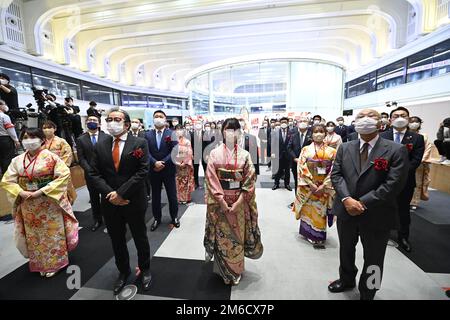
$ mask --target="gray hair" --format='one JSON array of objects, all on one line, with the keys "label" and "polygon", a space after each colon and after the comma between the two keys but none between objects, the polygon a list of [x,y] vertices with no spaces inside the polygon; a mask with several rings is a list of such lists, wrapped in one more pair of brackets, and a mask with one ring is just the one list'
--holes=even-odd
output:
[{"label": "gray hair", "polygon": [[130,124],[131,122],[130,115],[124,110],[119,107],[114,107],[110,109],[107,114],[107,117],[109,117],[111,113],[115,112],[119,112],[123,114],[124,116],[124,122]]}]

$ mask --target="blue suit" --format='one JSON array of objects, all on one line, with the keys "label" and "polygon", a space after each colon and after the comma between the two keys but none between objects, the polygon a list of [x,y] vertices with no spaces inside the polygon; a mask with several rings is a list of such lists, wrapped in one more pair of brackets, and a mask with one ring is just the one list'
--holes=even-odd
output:
[{"label": "blue suit", "polygon": [[[164,184],[169,202],[169,209],[172,220],[178,217],[178,205],[176,185],[176,167],[172,160],[171,155],[172,151],[177,144],[175,136],[171,130],[167,129],[163,130],[160,144],[158,149],[157,136],[157,130],[153,129],[146,133],[145,139],[147,140],[150,157],[150,181],[152,188],[152,208],[154,219],[160,222],[162,214],[161,209],[161,194],[162,184]],[[165,164],[165,168],[159,172],[154,171],[156,161],[163,161]]]}]

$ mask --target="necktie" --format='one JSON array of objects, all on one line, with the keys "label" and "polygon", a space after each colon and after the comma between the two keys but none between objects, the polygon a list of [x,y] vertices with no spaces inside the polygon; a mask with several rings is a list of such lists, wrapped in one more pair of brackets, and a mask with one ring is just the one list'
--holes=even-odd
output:
[{"label": "necktie", "polygon": [[396,132],[395,135],[396,135],[395,138],[395,142],[400,144],[401,143],[400,136],[400,132]]},{"label": "necktie", "polygon": [[113,158],[114,166],[116,170],[117,172],[119,168],[120,158],[120,150],[119,145],[120,139],[118,138],[117,137],[114,141],[114,145],[112,154]]},{"label": "necktie", "polygon": [[160,131],[158,131],[157,136],[157,146],[159,150],[160,148],[160,147],[162,136],[162,132]]},{"label": "necktie", "polygon": [[361,150],[360,157],[360,170],[362,171],[365,167],[367,165],[368,157],[368,150],[369,144],[365,142]]},{"label": "necktie", "polygon": [[282,136],[283,138],[284,143],[286,139],[286,134],[285,130],[283,130]]},{"label": "necktie", "polygon": [[300,145],[303,146],[304,138],[304,133],[301,133],[300,138]]},{"label": "necktie", "polygon": [[96,137],[96,135],[92,135],[91,138],[92,144],[95,146],[97,142]]}]

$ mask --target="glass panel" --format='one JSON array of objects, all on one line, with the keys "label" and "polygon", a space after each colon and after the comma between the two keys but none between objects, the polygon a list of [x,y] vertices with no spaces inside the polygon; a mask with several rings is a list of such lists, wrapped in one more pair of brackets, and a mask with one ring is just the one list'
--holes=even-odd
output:
[{"label": "glass panel", "polygon": [[151,96],[147,96],[148,106],[154,108],[162,108],[164,107],[163,100],[161,97]]},{"label": "glass panel", "polygon": [[31,87],[32,87],[30,68],[27,66],[8,61],[0,59],[0,73],[3,73],[9,76],[10,80],[10,84],[16,89],[18,93],[32,93]]},{"label": "glass panel", "polygon": [[443,42],[435,46],[435,48],[433,60],[433,69],[432,74],[433,76],[443,74],[450,72],[450,39],[448,40]]},{"label": "glass panel", "polygon": [[144,107],[144,108],[148,107],[147,102],[147,96],[143,94],[133,93],[127,93],[126,96],[126,105],[124,102],[124,105],[131,107]]},{"label": "glass panel", "polygon": [[181,109],[183,108],[183,104],[181,99],[173,99],[168,98],[166,101],[166,104],[165,104],[168,109]]},{"label": "glass panel", "polygon": [[77,99],[81,99],[81,93],[79,80],[57,74],[39,69],[32,68],[33,82],[36,88],[41,89],[48,89],[49,93],[53,93],[58,97],[67,97],[69,96]]},{"label": "glass panel", "polygon": [[192,108],[195,114],[209,114],[209,89],[208,74],[203,74],[191,80],[189,84],[189,87],[191,91],[192,103]]},{"label": "glass panel", "polygon": [[115,105],[119,106],[122,105],[120,96],[120,91],[114,90],[113,88],[113,92],[114,104]]},{"label": "glass panel", "polygon": [[397,86],[404,83],[403,75],[404,73],[404,60],[401,60],[382,68],[377,71],[377,90],[380,90],[386,88]]},{"label": "glass panel", "polygon": [[356,79],[351,81],[346,84],[346,93],[348,88],[348,98],[349,98],[374,91],[375,91],[376,73],[377,72],[373,72],[369,74],[368,74]]},{"label": "glass panel", "polygon": [[432,75],[432,66],[433,52],[434,48],[428,48],[409,57],[408,58],[407,78],[407,82],[412,82],[431,77]]},{"label": "glass panel", "polygon": [[109,104],[113,105],[114,103],[113,93],[111,88],[106,87],[91,83],[86,82],[82,81],[83,89],[83,100],[88,101],[95,101],[98,103],[102,103]]}]

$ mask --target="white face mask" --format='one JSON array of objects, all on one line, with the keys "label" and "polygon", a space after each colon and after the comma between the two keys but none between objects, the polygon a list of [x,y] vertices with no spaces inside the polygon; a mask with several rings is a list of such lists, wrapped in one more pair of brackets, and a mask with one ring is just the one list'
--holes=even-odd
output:
[{"label": "white face mask", "polygon": [[123,122],[118,122],[112,121],[108,123],[107,124],[107,129],[110,134],[114,136],[116,136],[120,134],[124,131],[124,126]]},{"label": "white face mask", "polygon": [[3,105],[0,107],[0,111],[6,112],[5,113],[9,111],[9,107],[7,105]]},{"label": "white face mask", "polygon": [[313,133],[312,137],[314,142],[319,143],[320,143],[324,140],[325,136],[325,133],[317,132],[318,133]]},{"label": "white face mask", "polygon": [[338,124],[342,126],[344,123],[345,122],[341,120],[337,122],[339,123]]},{"label": "white face mask", "polygon": [[280,126],[275,126],[275,130],[279,130],[280,128]]},{"label": "white face mask", "polygon": [[396,128],[403,128],[407,126],[408,124],[408,119],[402,118],[404,117],[398,117],[400,118],[396,118],[392,123],[392,125]]},{"label": "white face mask", "polygon": [[416,122],[413,122],[409,124],[409,128],[413,130],[418,130],[420,126],[420,123]]},{"label": "white face mask", "polygon": [[281,123],[281,128],[284,129],[286,129],[288,125],[284,123],[282,125]]},{"label": "white face mask", "polygon": [[42,143],[41,139],[37,138],[32,138],[30,139],[24,139],[22,142],[22,144],[25,150],[30,151],[35,151],[41,147]]},{"label": "white face mask", "polygon": [[382,124],[386,125],[387,124],[389,123],[389,119],[385,118],[382,118],[381,120]]},{"label": "white face mask", "polygon": [[334,131],[334,127],[328,127],[326,128],[328,133],[333,133]]},{"label": "white face mask", "polygon": [[177,121],[173,121],[172,123],[174,127],[178,125],[179,123]]},{"label": "white face mask", "polygon": [[155,127],[159,128],[164,127],[166,122],[165,118],[154,118],[154,123]]},{"label": "white face mask", "polygon": [[314,120],[313,122],[315,125],[320,124],[320,121],[318,120]]},{"label": "white face mask", "polygon": [[367,117],[360,118],[355,121],[355,131],[359,133],[360,134],[371,134],[378,130],[378,121],[370,117],[365,116]]},{"label": "white face mask", "polygon": [[136,130],[139,128],[139,124],[137,123],[131,123],[131,129]]},{"label": "white face mask", "polygon": [[298,125],[299,128],[303,130],[307,128],[308,126],[308,124],[304,122],[300,122]]},{"label": "white face mask", "polygon": [[202,129],[202,125],[200,124],[196,124],[195,127],[196,130],[201,130]]},{"label": "white face mask", "polygon": [[5,79],[1,79],[0,82],[2,85],[7,85],[8,83],[9,82]]},{"label": "white face mask", "polygon": [[205,131],[209,132],[211,129],[210,127],[205,127]]}]

